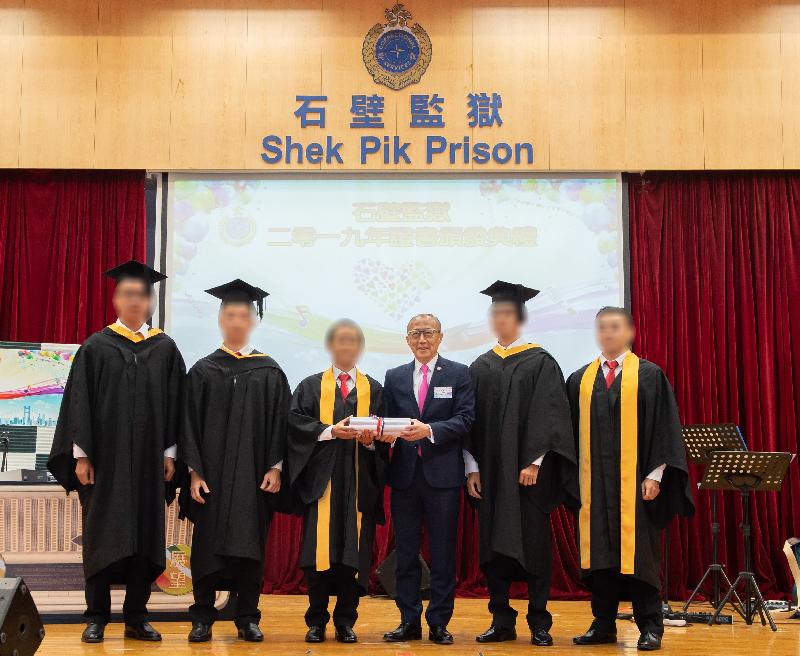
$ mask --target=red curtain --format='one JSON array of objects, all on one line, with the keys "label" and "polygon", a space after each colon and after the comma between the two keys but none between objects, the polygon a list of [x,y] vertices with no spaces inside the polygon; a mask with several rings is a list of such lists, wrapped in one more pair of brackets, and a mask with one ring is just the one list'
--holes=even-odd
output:
[{"label": "red curtain", "polygon": [[[792,173],[661,173],[629,178],[631,282],[632,308],[638,325],[637,352],[663,367],[674,386],[683,423],[734,422],[740,426],[750,450],[798,452],[799,438],[797,418],[800,403],[800,175]],[[785,594],[793,585],[781,546],[787,537],[800,535],[800,478],[796,461],[792,463],[781,493],[752,494],[754,569],[768,598]],[[709,492],[696,493],[697,514],[694,519],[673,521],[670,554],[670,591],[674,598],[683,598],[701,577],[710,559]],[[734,577],[744,561],[739,527],[742,510],[738,493],[720,494],[720,561]],[[697,468],[692,468],[695,482],[703,473]]]},{"label": "red curtain", "polygon": [[0,339],[7,341],[66,343],[81,343],[88,335],[114,320],[110,299],[111,284],[101,275],[103,271],[131,258],[144,259],[146,248],[146,231],[144,201],[144,172],[53,171],[43,172],[18,171],[0,173],[0,304]]}]

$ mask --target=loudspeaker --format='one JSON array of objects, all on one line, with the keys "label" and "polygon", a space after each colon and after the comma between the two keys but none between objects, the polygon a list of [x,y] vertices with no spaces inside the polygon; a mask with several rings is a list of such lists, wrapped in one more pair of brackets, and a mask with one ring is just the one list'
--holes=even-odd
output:
[{"label": "loudspeaker", "polygon": [[[396,598],[396,552],[392,551],[381,564],[377,567],[375,572],[379,582],[389,597],[393,599]],[[428,599],[430,595],[430,570],[421,555],[419,556],[421,571],[421,593],[423,599]]]},{"label": "loudspeaker", "polygon": [[22,578],[1,578],[0,583],[0,656],[32,656],[38,649],[45,635],[45,630],[33,599],[27,586]]}]

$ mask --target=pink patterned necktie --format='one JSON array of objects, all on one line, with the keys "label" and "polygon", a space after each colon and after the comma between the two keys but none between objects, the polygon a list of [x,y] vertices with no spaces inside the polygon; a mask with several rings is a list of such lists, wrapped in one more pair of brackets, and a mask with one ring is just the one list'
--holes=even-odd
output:
[{"label": "pink patterned necktie", "polygon": [[[425,403],[429,387],[427,376],[429,369],[427,364],[423,364],[420,369],[421,376],[422,375],[418,392],[418,405],[420,417],[421,418]],[[418,456],[422,457],[422,450],[421,443],[418,443],[417,448]]]},{"label": "pink patterned necktie", "polygon": [[429,370],[427,364],[423,364],[420,369],[422,376],[418,392],[418,405],[420,416],[421,417],[424,407],[429,387],[427,376]]}]

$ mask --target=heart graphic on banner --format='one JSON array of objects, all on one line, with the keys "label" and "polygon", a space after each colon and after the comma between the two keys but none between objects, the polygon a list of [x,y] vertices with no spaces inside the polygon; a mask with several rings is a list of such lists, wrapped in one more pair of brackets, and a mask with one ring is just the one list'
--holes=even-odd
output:
[{"label": "heart graphic on banner", "polygon": [[356,262],[354,269],[356,288],[368,298],[375,303],[392,319],[402,319],[408,309],[420,300],[422,293],[431,287],[429,270],[424,263],[413,261],[397,265],[388,265],[378,259],[364,259]]}]

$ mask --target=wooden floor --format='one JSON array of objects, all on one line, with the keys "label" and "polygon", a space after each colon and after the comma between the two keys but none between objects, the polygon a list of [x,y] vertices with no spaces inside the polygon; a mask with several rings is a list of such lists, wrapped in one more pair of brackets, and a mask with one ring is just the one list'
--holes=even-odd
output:
[{"label": "wooden floor", "polygon": [[[191,625],[184,623],[156,623],[164,638],[162,643],[151,644],[123,639],[121,624],[112,624],[107,628],[105,643],[98,645],[84,645],[79,640],[83,625],[48,625],[46,637],[38,654],[45,656],[120,654],[127,656],[192,656],[267,654],[314,656],[318,654],[381,654],[396,656],[448,654],[452,656],[471,655],[478,656],[523,654],[541,650],[543,654],[636,654],[637,631],[634,623],[618,622],[619,644],[590,648],[573,646],[571,638],[587,629],[590,619],[588,602],[552,602],[550,607],[554,617],[553,635],[556,645],[552,648],[535,648],[530,645],[528,630],[519,630],[519,640],[495,645],[478,645],[473,638],[489,625],[485,600],[459,599],[450,628],[456,639],[454,646],[437,646],[427,641],[395,644],[382,643],[381,635],[398,624],[398,613],[393,601],[384,599],[366,599],[362,601],[359,622],[355,628],[359,636],[358,645],[347,646],[334,642],[329,629],[329,641],[320,645],[308,645],[302,641],[306,628],[303,620],[306,598],[301,596],[263,596],[262,601],[263,618],[261,624],[267,638],[261,645],[237,641],[232,623],[220,622],[214,626],[214,639],[209,643],[190,645],[185,639]],[[784,619],[785,614],[774,613],[779,630],[775,633],[760,625],[748,626],[737,620],[732,626],[714,626],[667,627],[661,655],[716,654],[727,656],[800,656],[800,621]],[[518,610],[523,608],[523,602],[515,601]],[[521,622],[518,629],[527,629]]]}]

